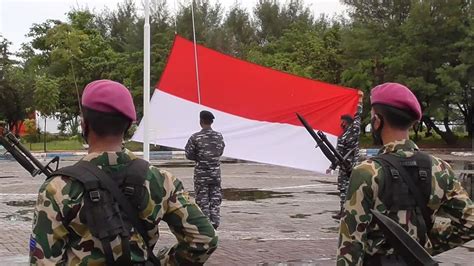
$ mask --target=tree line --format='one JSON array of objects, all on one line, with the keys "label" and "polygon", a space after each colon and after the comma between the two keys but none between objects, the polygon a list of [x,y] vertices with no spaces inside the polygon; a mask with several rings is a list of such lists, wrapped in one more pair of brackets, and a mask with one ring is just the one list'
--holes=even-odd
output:
[{"label": "tree line", "polygon": [[[348,16],[314,16],[309,7],[303,0],[258,0],[254,9],[248,10],[236,3],[226,11],[220,4],[205,0],[195,0],[196,39],[198,43],[245,60],[301,76],[360,89],[368,96],[370,88],[378,84],[391,81],[406,84],[414,91],[423,109],[423,127],[435,131],[449,144],[456,143],[457,138],[450,126],[454,122],[465,126],[470,138],[473,130],[474,44],[473,3],[469,0],[395,0],[389,1],[367,0],[342,0],[348,8]],[[78,97],[86,84],[95,79],[110,79],[118,81],[130,88],[140,117],[142,113],[143,81],[143,17],[138,6],[133,1],[125,0],[115,8],[96,12],[81,7],[70,10],[65,21],[50,19],[32,26],[27,34],[30,38],[14,56],[10,50],[10,41],[0,38],[0,120],[5,120],[11,125],[26,118],[32,110],[38,110],[45,115],[56,115],[61,121],[61,129],[77,133],[79,109]],[[151,85],[158,81],[165,66],[167,57],[176,33],[192,40],[192,30],[190,1],[182,2],[173,14],[164,0],[153,0],[151,7]],[[364,125],[370,121],[368,100],[365,96]]]}]

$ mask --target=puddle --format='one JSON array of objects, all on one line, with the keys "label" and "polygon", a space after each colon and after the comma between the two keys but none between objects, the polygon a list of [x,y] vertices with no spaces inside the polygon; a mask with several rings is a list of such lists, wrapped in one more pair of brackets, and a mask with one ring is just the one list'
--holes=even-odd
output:
[{"label": "puddle", "polygon": [[285,198],[292,197],[292,195],[288,193],[284,192],[278,192],[265,190],[251,189],[244,189],[228,188],[222,190],[223,194],[223,199],[231,201],[253,201],[272,198]]},{"label": "puddle", "polygon": [[294,215],[290,215],[290,218],[304,219],[312,215],[310,214],[296,214]]},{"label": "puddle", "polygon": [[10,214],[12,215],[8,215],[3,218],[13,222],[14,221],[31,221],[32,219],[33,218],[23,216],[16,214]]},{"label": "puddle", "polygon": [[291,263],[306,264],[314,264],[315,262],[314,260],[302,259],[298,259],[296,260],[290,260],[286,262]]},{"label": "puddle", "polygon": [[232,211],[229,213],[238,214],[243,214],[258,215],[262,213],[252,212],[248,212],[236,211]]},{"label": "puddle", "polygon": [[21,207],[34,207],[36,203],[36,201],[32,200],[25,200],[21,201],[12,201],[6,202],[6,205],[10,206]]},{"label": "puddle", "polygon": [[298,231],[294,230],[282,230],[279,232],[286,233],[295,233]]},{"label": "puddle", "polygon": [[304,191],[304,193],[311,194],[318,194],[331,195],[335,195],[339,196],[339,192],[335,191]]},{"label": "puddle", "polygon": [[321,232],[328,233],[338,233],[339,231],[339,227],[324,227],[320,229]]},{"label": "puddle", "polygon": [[15,222],[16,221],[31,221],[32,219],[32,213],[35,211],[32,209],[28,209],[26,210],[20,210],[15,212],[15,213],[7,215],[4,217],[3,218],[9,221]]},{"label": "puddle", "polygon": [[318,212],[319,213],[314,213],[315,215],[319,215],[327,213],[331,213],[335,214],[339,212],[340,211],[334,210],[330,211],[332,210],[324,210],[326,211]]},{"label": "puddle", "polygon": [[34,212],[34,209],[26,209],[24,210],[20,210],[15,213],[19,213],[17,214],[22,215],[29,214]]}]

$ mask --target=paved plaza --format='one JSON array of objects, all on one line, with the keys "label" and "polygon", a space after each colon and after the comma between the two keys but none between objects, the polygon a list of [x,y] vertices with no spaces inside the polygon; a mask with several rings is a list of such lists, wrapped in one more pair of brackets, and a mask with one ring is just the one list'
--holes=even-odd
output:
[{"label": "paved plaza", "polygon": [[[339,199],[336,187],[336,177],[320,175],[311,172],[269,165],[246,163],[230,163],[222,165],[222,172],[224,199],[221,209],[222,219],[219,231],[219,246],[206,265],[335,265],[338,223],[330,217],[337,212]],[[44,180],[44,176],[31,177],[17,162],[9,160],[0,160],[0,265],[26,265],[28,260],[28,242],[32,224],[33,208],[39,187]],[[192,193],[193,187],[192,181],[193,169],[190,163],[182,160],[154,161],[182,180],[186,189]],[[466,245],[443,255],[440,259],[445,265],[469,265],[474,256],[473,248],[474,242],[472,241]],[[160,231],[160,239],[155,249],[173,245],[176,241],[164,222]],[[75,163],[73,159],[69,161],[61,161],[61,167]],[[457,168],[462,169],[462,165],[452,164]]]},{"label": "paved plaza", "polygon": [[[338,223],[330,217],[338,210],[338,198],[336,188],[336,177],[320,176],[310,172],[274,166],[255,164],[224,164],[222,168],[223,178],[224,200],[222,206],[222,223],[219,229],[219,246],[206,265],[273,265],[277,264],[304,265],[334,265]],[[39,186],[44,180],[43,176],[32,177],[14,161],[0,161],[0,265],[24,265],[27,261],[29,237],[34,204]],[[186,189],[192,191],[192,167],[168,167],[167,169],[182,180]],[[164,222],[157,248],[172,245],[175,240]],[[60,165],[65,166],[74,163],[68,160]]]}]

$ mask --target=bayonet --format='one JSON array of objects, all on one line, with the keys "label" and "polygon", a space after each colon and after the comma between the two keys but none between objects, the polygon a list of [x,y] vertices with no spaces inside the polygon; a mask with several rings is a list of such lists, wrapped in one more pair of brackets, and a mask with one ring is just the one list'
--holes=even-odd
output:
[{"label": "bayonet", "polygon": [[296,114],[299,120],[316,142],[316,148],[320,148],[323,153],[330,162],[334,165],[338,165],[347,172],[350,173],[351,171],[351,163],[347,160],[348,154],[343,157],[330,142],[325,134],[321,131],[314,132],[314,130],[304,118],[304,117],[297,113]]},{"label": "bayonet", "polygon": [[438,265],[438,264],[423,247],[404,230],[401,226],[391,219],[383,214],[376,210],[371,210],[375,221],[382,231],[390,246],[394,248],[396,254],[400,255],[408,265]]}]

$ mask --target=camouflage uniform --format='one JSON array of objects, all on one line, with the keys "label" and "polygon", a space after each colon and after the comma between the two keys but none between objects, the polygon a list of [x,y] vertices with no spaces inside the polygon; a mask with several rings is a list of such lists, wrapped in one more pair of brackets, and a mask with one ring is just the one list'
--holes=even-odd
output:
[{"label": "camouflage uniform", "polygon": [[[84,203],[83,197],[84,189],[81,183],[69,177],[57,176],[49,179],[41,186],[35,210],[33,228],[30,244],[30,263],[36,265],[105,265],[106,261],[100,240],[92,236],[88,228],[80,219],[79,214]],[[150,240],[149,246],[155,246],[159,237],[158,223],[162,220],[167,223],[172,233],[176,236],[178,243],[160,258],[161,264],[176,265],[184,259],[191,262],[205,262],[217,246],[217,237],[214,229],[193,201],[184,190],[182,183],[168,172],[150,167],[144,183],[147,189],[146,197],[146,207],[140,214],[140,219],[144,221]],[[120,152],[91,153],[82,159],[88,161],[107,171],[114,172],[122,171],[128,162],[137,158],[129,151],[125,150]],[[130,240],[130,250],[133,263],[143,263],[148,256],[144,241],[137,232],[132,232]],[[111,242],[111,246],[116,258],[121,256],[122,250],[120,236]]]},{"label": "camouflage uniform", "polygon": [[[353,168],[355,166],[359,158],[359,139],[361,124],[362,102],[359,102],[356,114],[353,122],[344,132],[342,136],[338,138],[337,145],[337,151],[344,157],[349,151],[354,150],[347,158],[351,163]],[[342,210],[342,208],[346,198],[346,194],[347,188],[349,184],[349,177],[350,173],[342,169],[339,169],[338,182],[338,189],[340,192],[340,205]],[[330,168],[334,169],[337,167],[332,164]]]},{"label": "camouflage uniform", "polygon": [[196,165],[194,171],[194,185],[196,202],[200,207],[202,211],[210,220],[215,227],[218,227],[220,223],[220,205],[222,201],[221,182],[220,160],[219,160],[223,153],[225,145],[221,133],[215,131],[211,129],[204,129],[192,135],[185,146],[186,158],[195,161]]},{"label": "camouflage uniform", "polygon": [[[393,254],[393,249],[387,248],[382,232],[372,220],[370,209],[375,209],[385,214],[389,212],[378,196],[379,192],[379,184],[384,183],[384,173],[380,164],[372,160],[366,160],[353,169],[348,190],[347,200],[344,205],[345,211],[344,216],[341,221],[337,257],[337,265],[362,265],[365,254],[373,255],[378,254],[382,255]],[[444,216],[450,219],[449,225],[435,225],[428,236],[424,247],[431,253],[439,252],[448,247],[451,248],[474,238],[474,206],[466,192],[461,186],[449,165],[440,159],[432,156],[432,189],[428,207],[433,211],[432,220],[437,216]],[[403,140],[386,144],[378,153],[391,153],[401,157],[411,157],[418,148],[411,140]],[[398,213],[398,222],[415,240],[420,241],[417,235],[416,216],[413,211],[401,210]]]}]

